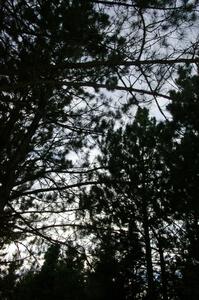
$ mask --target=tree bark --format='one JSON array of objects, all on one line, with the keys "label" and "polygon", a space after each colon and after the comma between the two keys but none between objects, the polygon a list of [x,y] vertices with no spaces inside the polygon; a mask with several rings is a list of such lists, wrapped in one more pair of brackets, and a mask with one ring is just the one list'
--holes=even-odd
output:
[{"label": "tree bark", "polygon": [[157,299],[156,294],[154,280],[153,272],[152,253],[150,239],[149,225],[148,214],[147,206],[143,204],[142,206],[143,218],[144,239],[145,241],[146,259],[147,277],[148,288],[147,295],[147,300],[153,300]]},{"label": "tree bark", "polygon": [[161,238],[158,239],[158,244],[160,259],[161,276],[162,288],[162,292],[163,300],[168,300],[167,287],[166,270],[165,262],[164,257],[164,252],[161,241]]}]

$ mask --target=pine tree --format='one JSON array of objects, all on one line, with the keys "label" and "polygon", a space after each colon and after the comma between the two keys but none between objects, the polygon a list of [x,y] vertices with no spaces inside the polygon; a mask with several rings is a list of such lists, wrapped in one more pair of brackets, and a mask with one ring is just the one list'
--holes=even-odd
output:
[{"label": "pine tree", "polygon": [[54,298],[63,299],[85,299],[85,287],[86,271],[84,268],[85,259],[82,254],[77,251],[72,245],[63,253],[60,249],[59,245],[51,245],[45,254],[43,266],[38,270],[33,269],[28,271],[19,278],[15,283],[13,290],[13,296],[9,298],[9,294],[6,299],[21,299],[25,300],[32,299],[56,299]]},{"label": "pine tree", "polygon": [[198,123],[198,100],[199,94],[198,83],[199,85],[198,75],[191,75],[191,70],[180,68],[177,82],[179,89],[177,92],[171,91],[172,101],[168,108],[172,114],[173,118],[173,124],[178,136],[170,163],[171,174],[172,182],[171,207],[176,218],[180,222],[182,222],[184,231],[184,240],[181,252],[182,267],[180,269],[183,278],[179,289],[180,299],[186,299],[188,298],[197,299],[199,294],[197,283],[199,271],[198,265],[199,257],[199,229],[198,224],[199,208],[197,200],[198,190],[198,171],[199,167],[198,152],[198,147],[199,143],[198,136],[198,132],[199,128]]},{"label": "pine tree", "polygon": [[[0,249],[13,242],[17,243],[28,237],[35,246],[37,238],[55,243],[59,239],[60,244],[66,244],[64,232],[61,240],[59,229],[73,228],[74,238],[76,238],[76,229],[83,226],[74,213],[83,209],[79,205],[79,190],[84,186],[95,185],[100,182],[105,184],[107,179],[94,173],[104,166],[90,166],[87,154],[95,138],[106,131],[106,122],[113,118],[122,118],[129,107],[154,100],[162,114],[159,99],[173,99],[173,95],[166,95],[168,77],[176,73],[176,65],[198,63],[197,50],[198,41],[189,38],[189,32],[185,27],[189,28],[197,22],[197,0],[190,4],[185,1],[180,1],[173,6],[173,1],[129,1],[59,1],[13,1],[7,0],[1,2],[0,19],[1,24],[0,43],[0,97],[0,160],[1,164],[0,175]],[[118,150],[124,155],[120,147],[116,150],[110,149],[113,156],[110,160],[109,172],[118,178],[125,176],[134,185],[132,190],[125,181],[118,186],[116,179],[113,187],[105,192],[104,199],[108,199],[107,204],[98,207],[98,218],[102,210],[106,210],[107,215],[114,210],[121,196],[121,187],[125,192],[124,199],[136,196],[137,200],[123,207],[112,217],[108,216],[105,223],[127,228],[127,233],[135,239],[135,243],[123,247],[129,248],[124,258],[125,262],[133,247],[139,258],[140,266],[143,262],[143,249],[140,245],[139,227],[142,223],[141,242],[145,244],[145,256],[149,286],[152,295],[159,283],[154,282],[154,271],[150,238],[152,236],[161,258],[162,275],[164,272],[164,250],[170,246],[165,246],[165,239],[161,238],[160,221],[155,225],[151,211],[161,214],[162,210],[154,199],[164,198],[167,179],[159,179],[167,175],[167,171],[160,168],[150,160],[152,153],[158,162],[162,162],[151,149],[151,144],[147,142],[150,150],[147,159],[143,161],[140,147],[133,143],[135,154],[135,160],[125,159],[116,167]],[[132,262],[131,285],[135,284],[144,275],[136,274],[135,257]],[[147,113],[141,110],[137,115],[136,123],[145,128]],[[126,212],[135,210],[139,199],[140,217],[132,213],[132,220],[125,223]],[[193,218],[191,210],[190,215],[191,220],[186,226],[191,227],[189,231],[189,241],[194,240],[192,227],[196,225],[197,217]],[[127,92],[127,103],[123,97],[121,106],[115,97],[116,92]],[[117,147],[118,139],[123,138],[123,133],[118,131],[113,142],[109,133],[109,140]],[[70,155],[75,152],[81,157],[77,164],[72,163]],[[189,133],[184,141],[183,152],[193,138]],[[145,172],[145,162],[152,169],[158,170],[151,178],[153,171]],[[178,38],[184,48],[172,43],[172,37]],[[174,211],[164,208],[167,213],[181,220]],[[134,123],[133,128],[139,136],[141,130]],[[72,222],[69,215],[72,211],[77,223]],[[153,133],[148,132],[146,138],[153,140]],[[135,164],[137,171],[128,169],[131,164]],[[166,274],[162,279],[162,285],[166,287]],[[126,134],[131,136],[131,127],[127,127]],[[119,198],[113,206],[111,197]],[[152,183],[158,195],[154,195],[151,187]],[[103,95],[102,90],[109,91],[107,96]],[[91,192],[99,193],[97,186]],[[165,172],[164,176],[159,176],[157,172]],[[197,192],[195,179],[193,192]],[[179,176],[172,169],[175,179]],[[142,185],[142,191],[135,189]],[[192,205],[196,196],[192,195]],[[118,109],[115,114],[114,104]],[[119,172],[124,168],[124,174]],[[185,168],[179,165],[180,170]],[[133,135],[132,140],[137,140]]]},{"label": "pine tree", "polygon": [[[162,123],[156,123],[155,119],[150,119],[146,109],[138,109],[135,119],[132,124],[127,125],[125,129],[119,129],[114,132],[112,127],[105,139],[101,144],[102,155],[99,162],[107,166],[108,174],[99,173],[99,177],[103,183],[102,185],[91,189],[90,196],[85,196],[84,205],[88,207],[94,229],[97,233],[97,238],[102,241],[109,231],[111,232],[109,240],[115,243],[115,255],[118,255],[121,264],[124,268],[121,272],[125,278],[126,286],[131,285],[132,290],[126,294],[129,297],[139,298],[140,286],[135,294],[137,282],[141,285],[142,297],[146,294],[147,299],[156,299],[158,290],[162,293],[164,299],[167,299],[167,281],[165,255],[170,247],[163,236],[167,234],[165,229],[170,221],[170,212],[168,206],[167,193],[168,183],[168,172],[165,164],[164,155],[166,152],[172,132]],[[160,282],[156,280],[155,273],[159,274]],[[154,262],[158,260],[158,266]],[[129,262],[126,265],[125,260]],[[168,140],[165,139],[167,135]],[[143,264],[145,267],[143,271]]]}]

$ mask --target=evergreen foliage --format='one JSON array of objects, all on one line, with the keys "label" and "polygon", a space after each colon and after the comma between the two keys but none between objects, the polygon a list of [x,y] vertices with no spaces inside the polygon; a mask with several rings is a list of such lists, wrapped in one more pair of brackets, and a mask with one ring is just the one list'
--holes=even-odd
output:
[{"label": "evergreen foliage", "polygon": [[[28,299],[109,300],[142,300],[172,300],[199,299],[199,206],[198,202],[199,186],[199,126],[198,115],[199,107],[198,42],[197,33],[190,37],[198,24],[198,1],[120,1],[80,0],[60,1],[36,0],[21,1],[3,0],[0,5],[0,211],[0,296],[2,300]],[[148,104],[155,104],[162,116],[161,121],[151,116]],[[160,101],[167,101],[167,106],[163,111]],[[177,78],[173,89],[169,91],[173,78]],[[17,248],[14,255],[8,255],[13,247]],[[32,261],[37,259],[41,266]],[[180,41],[180,45],[172,40]]]}]

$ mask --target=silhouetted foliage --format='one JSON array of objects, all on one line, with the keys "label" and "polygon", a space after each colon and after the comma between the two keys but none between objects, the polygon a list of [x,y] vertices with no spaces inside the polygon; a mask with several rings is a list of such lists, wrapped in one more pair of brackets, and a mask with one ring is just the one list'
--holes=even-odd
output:
[{"label": "silhouetted foliage", "polygon": [[23,275],[19,276],[17,281],[14,286],[10,285],[10,290],[6,293],[5,289],[5,295],[2,295],[3,299],[14,299],[22,299],[26,300],[31,299],[77,299],[85,299],[85,280],[84,259],[72,246],[67,249],[66,253],[60,255],[60,248],[57,244],[49,248],[46,252],[43,265],[41,269],[36,271],[32,270]]},{"label": "silhouetted foliage", "polygon": [[[148,1],[52,0],[36,0],[20,1],[5,0],[0,3],[0,200],[0,255],[1,261],[0,298],[4,300],[24,299],[61,299],[116,300],[199,299],[199,206],[198,202],[199,186],[199,123],[198,118],[199,104],[198,47],[198,34],[191,35],[198,24],[198,1],[172,1],[152,0]],[[155,104],[163,118],[159,121],[150,115],[147,104]],[[169,92],[172,80],[177,77],[176,88]],[[33,259],[40,262],[45,255],[42,267],[34,264]],[[162,109],[160,101],[167,101],[167,108]],[[15,246],[14,256],[8,255]],[[49,247],[44,256],[46,242]]]}]

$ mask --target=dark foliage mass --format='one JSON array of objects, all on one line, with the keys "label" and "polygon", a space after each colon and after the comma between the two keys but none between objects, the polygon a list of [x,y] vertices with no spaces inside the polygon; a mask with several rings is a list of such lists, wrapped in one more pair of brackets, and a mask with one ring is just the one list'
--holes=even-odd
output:
[{"label": "dark foliage mass", "polygon": [[197,109],[193,109],[193,104],[197,105],[198,99],[198,75],[191,77],[187,71],[180,69],[178,82],[179,92],[171,92],[172,100],[167,109],[172,113],[173,121],[157,122],[154,118],[150,118],[147,109],[143,108],[138,110],[133,123],[114,131],[112,127],[101,144],[102,155],[99,157],[100,163],[105,164],[109,170],[107,176],[99,172],[99,178],[106,183],[100,186],[91,188],[89,195],[85,195],[85,203],[90,213],[94,231],[97,230],[97,236],[100,241],[99,246],[100,252],[95,254],[103,261],[104,251],[113,251],[111,255],[119,269],[114,274],[114,266],[112,277],[114,282],[123,278],[122,284],[124,299],[189,299],[198,299],[199,246],[198,202],[197,198],[198,192],[198,130],[196,122]]},{"label": "dark foliage mass", "polygon": [[[177,300],[199,300],[199,123],[198,28],[198,1],[122,1],[78,0],[62,1],[34,0],[22,1],[5,0],[0,2],[0,210],[0,300],[41,300],[45,299],[88,300]],[[158,110],[158,118],[153,116],[155,106]]]}]

